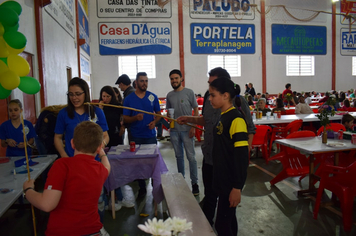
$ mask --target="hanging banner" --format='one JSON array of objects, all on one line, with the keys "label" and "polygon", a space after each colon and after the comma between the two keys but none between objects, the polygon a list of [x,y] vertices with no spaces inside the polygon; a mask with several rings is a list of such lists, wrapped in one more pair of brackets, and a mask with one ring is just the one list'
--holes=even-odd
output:
[{"label": "hanging banner", "polygon": [[144,55],[165,54],[169,54],[172,52],[171,37],[171,24],[167,22],[141,23],[137,22],[126,23],[108,22],[102,22],[98,24],[99,30],[99,49],[100,55]]},{"label": "hanging banner", "polygon": [[[345,14],[346,16],[340,16],[341,25],[342,24],[346,25],[350,24],[350,22],[348,18],[347,20],[347,15],[350,15],[355,18],[356,16],[356,1],[347,0],[343,0],[341,1],[340,2],[340,12]],[[352,24],[356,21],[353,19],[351,19],[351,24]]]},{"label": "hanging banner", "polygon": [[80,47],[89,55],[90,55],[89,36],[89,26],[87,16],[80,5],[81,5],[79,1],[78,2],[78,11],[79,29],[79,36],[81,39],[85,39],[85,44],[81,45]]},{"label": "hanging banner", "polygon": [[351,29],[351,31],[350,33],[349,28],[343,28],[340,30],[341,40],[340,38],[341,45],[340,47],[341,51],[341,55],[348,56],[355,56],[356,54],[356,29],[354,28]]},{"label": "hanging banner", "polygon": [[192,23],[190,27],[191,35],[191,53],[194,54],[255,54],[255,26],[252,24],[212,24],[196,23]]},{"label": "hanging banner", "polygon": [[52,3],[44,7],[47,13],[73,38],[75,38],[75,27],[74,23],[75,19],[75,9],[74,0],[52,0]]},{"label": "hanging banner", "polygon": [[250,4],[254,4],[256,0],[190,0],[189,3],[190,3],[189,8],[190,17],[194,19],[225,19],[232,20],[230,19],[247,20],[253,20],[255,17],[255,12],[251,9]]},{"label": "hanging banner", "polygon": [[101,0],[97,0],[97,14],[99,18],[118,18],[123,17],[128,18],[126,17],[141,18],[170,18],[172,15],[171,4],[171,0],[111,0],[107,1]]},{"label": "hanging banner", "polygon": [[291,55],[295,54],[300,55],[326,55],[327,51],[326,46],[327,46],[326,33],[326,27],[322,26],[290,25],[272,24],[272,54],[286,54]]}]

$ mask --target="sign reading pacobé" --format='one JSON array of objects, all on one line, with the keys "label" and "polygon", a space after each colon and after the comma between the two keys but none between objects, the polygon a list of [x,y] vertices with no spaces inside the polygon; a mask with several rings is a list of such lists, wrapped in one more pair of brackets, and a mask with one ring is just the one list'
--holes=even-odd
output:
[{"label": "sign reading pacob\u00e9", "polygon": [[170,18],[172,13],[171,8],[171,0],[162,0],[158,2],[158,0],[97,0],[97,14],[99,18],[103,18],[108,17],[112,18],[121,17],[150,18],[148,17],[157,18]]},{"label": "sign reading pacob\u00e9", "polygon": [[135,55],[170,54],[172,50],[171,41],[171,24],[168,22],[156,22],[152,23],[128,22],[124,23],[110,22],[102,22],[98,24],[99,30],[99,49],[100,55]]},{"label": "sign reading pacob\u00e9", "polygon": [[251,8],[249,4],[254,4],[255,0],[190,0],[190,8],[189,10],[191,18],[200,19],[212,19],[210,18],[219,19],[227,19],[231,20],[236,18],[240,20],[251,20],[255,18],[255,14]]},{"label": "sign reading pacob\u00e9", "polygon": [[192,54],[255,54],[255,26],[252,24],[212,24],[196,23],[192,23],[190,28],[191,34],[191,50]]},{"label": "sign reading pacob\u00e9", "polygon": [[327,44],[326,37],[326,27],[322,26],[316,26],[294,25],[290,25],[272,24],[272,54],[282,54],[313,55],[326,55],[327,50],[326,49]]}]

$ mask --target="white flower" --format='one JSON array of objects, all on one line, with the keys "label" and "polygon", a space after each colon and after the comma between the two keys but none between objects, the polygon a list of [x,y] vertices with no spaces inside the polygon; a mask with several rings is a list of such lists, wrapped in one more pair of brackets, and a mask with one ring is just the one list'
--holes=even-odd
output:
[{"label": "white flower", "polygon": [[181,219],[177,217],[175,217],[171,218],[173,219],[169,218],[165,222],[169,224],[173,233],[173,235],[178,235],[178,234],[187,230],[192,230],[192,222],[187,222],[187,220],[185,219]]},{"label": "white flower", "polygon": [[155,218],[151,219],[153,220],[148,219],[148,220],[149,221],[145,222],[145,225],[141,224],[138,225],[138,228],[143,231],[147,233],[149,233],[155,236],[172,235],[180,235],[178,234],[187,230],[192,230],[192,222],[187,222],[186,219],[181,219],[176,217],[170,218],[169,218],[165,221],[161,220],[161,219],[157,221],[157,219]]},{"label": "white flower", "polygon": [[167,235],[171,235],[170,227],[161,219],[157,221],[156,217],[151,220],[149,218],[147,222],[145,222],[145,225],[139,224],[138,227],[141,230],[147,233],[149,233],[156,236],[161,235],[159,236]]}]

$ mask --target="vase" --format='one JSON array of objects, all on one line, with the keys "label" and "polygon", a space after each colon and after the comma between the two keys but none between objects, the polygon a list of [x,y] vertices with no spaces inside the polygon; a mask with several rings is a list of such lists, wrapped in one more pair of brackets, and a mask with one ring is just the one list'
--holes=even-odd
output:
[{"label": "vase", "polygon": [[322,143],[327,143],[327,132],[324,128],[324,132],[322,134]]},{"label": "vase", "polygon": [[287,105],[287,106],[289,110],[290,106],[289,101]]}]

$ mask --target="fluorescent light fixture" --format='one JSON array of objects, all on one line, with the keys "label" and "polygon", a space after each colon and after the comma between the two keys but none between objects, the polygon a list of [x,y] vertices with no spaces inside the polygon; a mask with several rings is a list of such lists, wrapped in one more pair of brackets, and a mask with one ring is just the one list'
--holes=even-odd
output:
[{"label": "fluorescent light fixture", "polygon": [[339,2],[339,0],[332,0],[332,2]]}]

